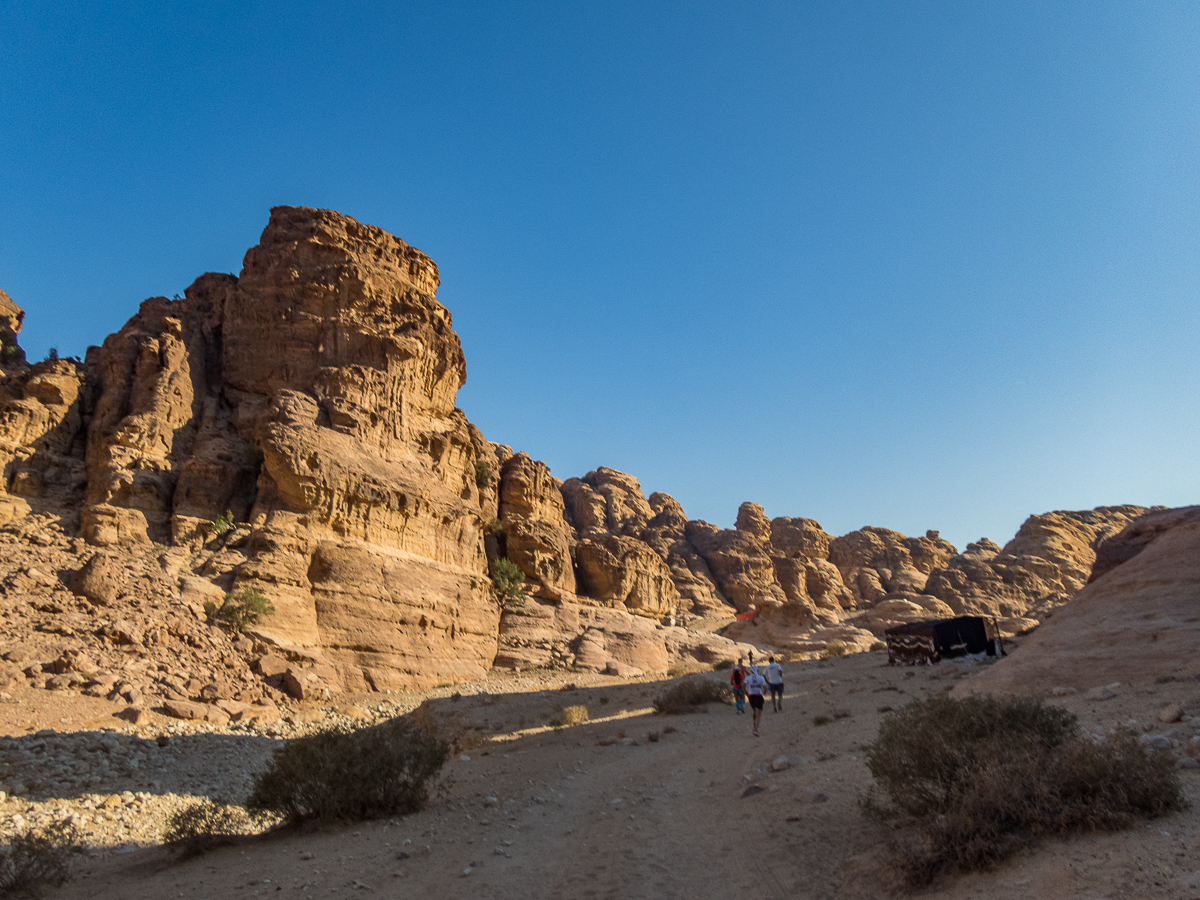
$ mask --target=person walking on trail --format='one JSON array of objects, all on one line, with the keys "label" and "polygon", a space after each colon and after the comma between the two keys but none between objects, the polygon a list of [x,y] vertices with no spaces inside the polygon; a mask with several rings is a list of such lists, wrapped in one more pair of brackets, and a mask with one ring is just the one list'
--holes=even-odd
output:
[{"label": "person walking on trail", "polygon": [[782,710],[783,688],[783,677],[781,665],[771,656],[769,662],[766,678],[773,706],[773,711],[778,712]]},{"label": "person walking on trail", "polygon": [[746,673],[742,663],[742,658],[739,658],[737,664],[733,667],[730,680],[732,685],[735,698],[735,714],[744,714],[745,710],[744,704],[745,700],[744,684]]},{"label": "person walking on trail", "polygon": [[767,684],[764,678],[760,675],[756,666],[750,666],[750,673],[745,680],[745,690],[748,696],[753,715],[753,736],[759,736],[759,725],[764,705],[764,694]]}]

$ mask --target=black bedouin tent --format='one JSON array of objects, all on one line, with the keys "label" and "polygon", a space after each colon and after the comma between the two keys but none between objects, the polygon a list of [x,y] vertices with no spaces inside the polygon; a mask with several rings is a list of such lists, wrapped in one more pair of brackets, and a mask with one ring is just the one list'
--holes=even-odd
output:
[{"label": "black bedouin tent", "polygon": [[985,652],[989,656],[1006,655],[994,620],[979,616],[962,616],[954,618],[902,624],[885,631],[889,664],[932,664],[944,659]]}]

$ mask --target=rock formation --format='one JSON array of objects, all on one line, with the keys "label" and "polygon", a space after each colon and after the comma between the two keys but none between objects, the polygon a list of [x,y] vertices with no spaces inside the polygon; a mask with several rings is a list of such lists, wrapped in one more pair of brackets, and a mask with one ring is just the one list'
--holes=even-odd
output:
[{"label": "rock formation", "polygon": [[947,564],[931,573],[923,590],[944,602],[956,614],[980,614],[999,617],[1008,631],[1022,631],[1035,625],[1072,597],[1086,582],[1096,556],[1096,547],[1146,510],[1142,507],[1125,505],[1078,512],[1057,511],[1030,517],[1002,550],[989,540],[970,545],[964,554],[951,558]]},{"label": "rock formation", "polygon": [[1045,624],[1025,640],[1019,650],[961,688],[975,693],[1046,694],[1057,688],[1085,692],[1114,683],[1152,682],[1158,679],[1193,680],[1200,676],[1200,659],[1194,651],[1200,639],[1200,618],[1194,609],[1200,592],[1200,507],[1155,511],[1135,519],[1104,543],[1109,545],[1097,561],[1096,576]]},{"label": "rock formation", "polygon": [[[679,658],[716,662],[764,645],[799,653],[818,653],[834,643],[864,650],[894,623],[967,611],[997,615],[1010,630],[1036,625],[1084,584],[1099,546],[1111,566],[1157,540],[1154,523],[1107,544],[1142,508],[1122,507],[1032,517],[1004,550],[985,540],[959,554],[934,532],[915,538],[874,526],[834,538],[812,519],[767,516],[757,503],[742,504],[732,529],[691,519],[667,493],[644,494],[636,477],[605,467],[562,482],[529,454],[489,442],[454,404],[467,370],[450,314],[436,299],[439,270],[427,256],[384,231],[331,211],[278,206],[238,275],[202,274],[179,299],[148,298],[123,328],[79,361],[52,359],[29,366],[16,342],[24,313],[0,293],[0,466],[0,538],[19,547],[24,540],[55,551],[0,567],[13,653],[36,662],[23,677],[71,676],[71,654],[121,673],[118,681],[91,687],[169,700],[181,716],[195,704],[259,704],[346,690],[385,690],[472,679],[493,666],[565,665],[625,675],[664,673]],[[229,634],[204,609],[246,588],[264,593],[276,609],[244,637]],[[527,600],[501,608],[489,579],[503,557],[524,572]]]}]

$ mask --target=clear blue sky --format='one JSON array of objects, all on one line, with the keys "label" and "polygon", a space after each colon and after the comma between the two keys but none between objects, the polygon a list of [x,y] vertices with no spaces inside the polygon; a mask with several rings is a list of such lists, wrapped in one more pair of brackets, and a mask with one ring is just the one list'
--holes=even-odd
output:
[{"label": "clear blue sky", "polygon": [[1029,513],[1126,502],[1177,505],[1200,502],[1200,303],[1200,4],[1139,2],[365,3],[50,3],[8,0],[0,10],[0,283],[28,313],[22,342],[31,356],[80,354],[118,328],[147,296],[179,292],[203,271],[237,271],[276,203],[330,207],[391,231],[435,258],[469,365],[459,404],[488,437],[545,460],[562,479],[608,464],[676,497],[691,516],[730,526],[741,500],[760,501],[769,515],[810,516],[836,534],[874,523],[917,535],[932,527],[960,546],[983,535],[1004,543]]}]

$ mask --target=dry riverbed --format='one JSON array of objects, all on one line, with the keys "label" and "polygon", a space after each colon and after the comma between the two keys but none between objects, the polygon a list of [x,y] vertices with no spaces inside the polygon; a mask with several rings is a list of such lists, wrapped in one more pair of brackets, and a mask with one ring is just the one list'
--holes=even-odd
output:
[{"label": "dry riverbed", "polygon": [[[0,826],[7,831],[53,817],[76,817],[91,850],[77,865],[76,878],[53,896],[65,898],[312,896],[358,891],[389,896],[629,898],[691,898],[750,892],[764,897],[874,898],[894,889],[882,851],[883,834],[858,811],[857,799],[871,785],[863,754],[886,711],[969,679],[979,665],[950,663],[930,669],[889,668],[882,653],[785,665],[788,695],[783,713],[765,712],[761,738],[751,737],[750,718],[718,704],[697,715],[657,716],[650,705],[666,682],[537,671],[434,691],[349,698],[330,708],[300,708],[282,723],[243,730],[161,721],[134,729],[111,717],[116,707],[91,698],[28,690],[0,704],[4,783],[24,780],[24,794],[0,802]],[[286,830],[181,864],[156,844],[167,814],[182,801],[203,795],[238,801],[279,740],[332,721],[371,722],[413,708],[432,695],[435,717],[476,737],[446,765],[440,793],[423,813],[386,821]],[[919,896],[940,898],[991,897],[1199,897],[1200,782],[1194,769],[1180,770],[1192,808],[1127,832],[1043,843],[992,872],[947,878]],[[1200,725],[1200,685],[1189,682],[1120,686],[1108,700],[1087,700],[1083,693],[1056,699],[1094,730],[1136,724],[1182,759]],[[592,722],[563,729],[549,727],[563,706],[586,705]],[[1175,702],[1186,711],[1180,723],[1159,724],[1158,712]]]}]

